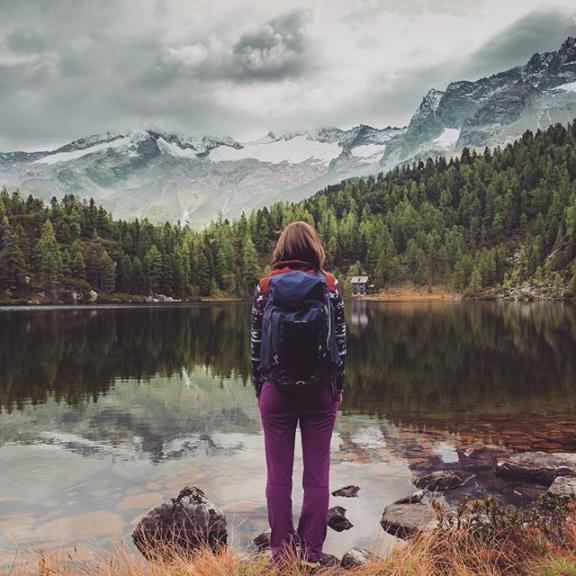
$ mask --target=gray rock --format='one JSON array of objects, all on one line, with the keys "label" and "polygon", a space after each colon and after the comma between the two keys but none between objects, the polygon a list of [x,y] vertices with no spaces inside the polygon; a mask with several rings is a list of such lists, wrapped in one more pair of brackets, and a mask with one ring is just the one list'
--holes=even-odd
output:
[{"label": "gray rock", "polygon": [[340,506],[336,506],[328,509],[328,526],[338,532],[343,532],[341,531],[347,530],[353,527],[353,524],[345,517],[346,509]]},{"label": "gray rock", "polygon": [[563,496],[570,496],[576,498],[576,477],[558,476],[560,477],[556,477],[551,485],[548,489],[548,493]]},{"label": "gray rock", "polygon": [[393,504],[385,508],[380,523],[383,529],[387,532],[400,538],[410,538],[418,533],[433,529],[437,526],[437,520],[435,514],[427,505],[421,504]]},{"label": "gray rock", "polygon": [[555,453],[533,452],[525,452],[512,455],[498,461],[496,467],[496,473],[500,476],[506,478],[511,478],[548,485],[552,483],[556,477],[561,476],[572,477],[576,477],[576,453]]},{"label": "gray rock", "polygon": [[349,485],[332,492],[332,496],[339,497],[357,497],[360,487],[353,485]]},{"label": "gray rock", "polygon": [[407,496],[396,501],[394,504],[415,504],[420,503],[425,495],[425,490],[419,490],[411,495]]},{"label": "gray rock", "polygon": [[98,297],[98,293],[94,290],[90,290],[88,294],[89,302],[94,303],[97,301]]},{"label": "gray rock", "polygon": [[220,510],[207,498],[201,489],[193,486],[183,488],[177,498],[172,498],[170,504],[166,502],[149,511],[139,522],[132,534],[132,538],[136,546],[147,559],[159,559],[168,560],[177,555],[189,555],[201,546],[207,546],[214,551],[220,550],[227,542],[227,532],[225,514]]},{"label": "gray rock", "polygon": [[344,554],[341,561],[341,565],[343,568],[350,569],[359,567],[369,562],[374,561],[380,558],[368,550],[358,547],[354,547],[349,551]]},{"label": "gray rock", "polygon": [[418,488],[425,489],[432,491],[444,491],[459,487],[463,484],[465,479],[463,475],[449,470],[440,470],[420,477],[416,480],[415,484]]},{"label": "gray rock", "polygon": [[340,560],[335,556],[331,554],[326,553],[322,553],[319,562],[322,567],[335,567],[340,565]]},{"label": "gray rock", "polygon": [[253,539],[253,543],[259,551],[264,551],[270,548],[270,543],[271,533],[269,532],[260,534]]}]

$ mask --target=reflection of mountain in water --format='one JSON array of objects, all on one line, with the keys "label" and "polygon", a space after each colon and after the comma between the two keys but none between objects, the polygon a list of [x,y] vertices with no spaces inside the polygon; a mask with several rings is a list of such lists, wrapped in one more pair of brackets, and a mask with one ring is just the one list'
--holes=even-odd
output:
[{"label": "reflection of mountain in water", "polygon": [[[453,430],[455,423],[470,422],[522,413],[572,411],[576,408],[576,308],[568,306],[457,303],[443,304],[386,304],[353,302],[349,306],[349,348],[345,410],[382,416],[398,424],[425,424]],[[249,304],[209,304],[184,307],[0,311],[0,409],[11,411],[46,402],[49,398],[82,407],[66,417],[83,419],[81,411],[94,409],[88,400],[98,401],[104,409],[93,415],[92,426],[132,430],[134,414],[117,410],[118,394],[109,407],[105,394],[115,382],[130,380],[131,394],[151,401],[146,409],[155,411],[166,432],[173,423],[172,414],[160,414],[168,394],[198,395],[195,406],[211,405],[209,418],[198,431],[220,428],[230,422],[242,429],[244,413],[232,399],[217,412],[210,391],[227,385],[230,378],[238,379],[238,389],[251,397],[249,345]],[[199,390],[202,371],[207,374]]]},{"label": "reflection of mountain in water", "polygon": [[114,381],[113,389],[99,397],[97,402],[86,402],[71,406],[55,402],[52,398],[37,406],[26,405],[11,414],[3,415],[0,430],[0,446],[9,442],[50,446],[90,457],[109,458],[115,461],[148,458],[156,462],[178,459],[200,454],[211,455],[231,455],[241,449],[244,435],[259,433],[260,427],[253,391],[237,379],[229,379],[216,385],[213,377],[208,374],[205,368],[200,367],[186,374],[186,379],[179,375],[152,377],[144,383],[135,379]]}]

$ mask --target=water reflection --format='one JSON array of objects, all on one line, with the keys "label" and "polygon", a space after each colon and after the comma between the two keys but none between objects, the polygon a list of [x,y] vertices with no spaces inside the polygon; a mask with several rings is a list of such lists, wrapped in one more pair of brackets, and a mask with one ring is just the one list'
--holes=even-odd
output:
[{"label": "water reflection", "polygon": [[[196,306],[0,311],[0,548],[9,551],[17,544],[67,545],[86,539],[109,541],[110,536],[127,535],[140,515],[162,498],[174,495],[185,483],[197,483],[225,508],[233,526],[233,542],[241,547],[266,526],[262,435],[250,377],[248,304],[213,304]],[[562,305],[428,304],[354,304],[349,306],[349,357],[346,399],[333,439],[333,488],[352,483],[361,485],[361,498],[343,502],[355,526],[349,533],[330,533],[326,549],[337,554],[354,545],[373,546],[376,539],[386,548],[392,539],[382,533],[377,523],[384,506],[409,493],[415,475],[432,469],[452,467],[473,471],[476,478],[465,487],[473,495],[497,493],[519,504],[535,495],[534,487],[504,484],[491,473],[494,457],[510,449],[576,450],[576,310]],[[297,489],[295,507],[302,500]]]}]

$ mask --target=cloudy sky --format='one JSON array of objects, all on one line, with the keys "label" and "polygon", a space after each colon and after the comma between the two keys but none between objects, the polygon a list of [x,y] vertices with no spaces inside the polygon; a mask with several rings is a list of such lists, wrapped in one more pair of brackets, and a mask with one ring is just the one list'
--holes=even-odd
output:
[{"label": "cloudy sky", "polygon": [[534,51],[555,50],[568,35],[576,35],[576,8],[571,0],[0,0],[0,150],[30,150],[62,144],[72,139],[109,130],[157,127],[193,135],[229,135],[244,141],[262,136],[266,132],[335,125],[345,128],[363,122],[379,127],[405,124],[429,87],[441,89],[452,80],[473,79],[525,62]]}]

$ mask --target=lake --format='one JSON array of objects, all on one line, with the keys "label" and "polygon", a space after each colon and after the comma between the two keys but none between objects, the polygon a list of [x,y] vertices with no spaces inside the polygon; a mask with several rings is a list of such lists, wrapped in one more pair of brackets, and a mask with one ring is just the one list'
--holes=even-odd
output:
[{"label": "lake", "polygon": [[[164,498],[175,496],[185,484],[196,484],[228,514],[232,545],[243,550],[253,537],[267,529],[263,440],[251,375],[249,352],[249,303],[228,303],[149,307],[0,308],[0,559],[8,562],[18,547],[47,550],[89,543],[109,548],[123,540],[130,549],[129,535],[142,515]],[[464,487],[445,495],[450,505],[465,493],[475,496],[494,494],[508,503],[524,504],[538,495],[542,487],[508,483],[493,476],[493,460],[499,454],[521,450],[576,451],[576,308],[568,305],[454,302],[446,303],[351,303],[347,305],[349,351],[345,400],[338,416],[333,442],[332,490],[353,483],[361,487],[358,499],[331,498],[331,505],[342,504],[355,527],[339,534],[329,529],[325,551],[339,555],[355,544],[384,552],[394,540],[378,526],[384,506],[415,491],[412,483],[416,475],[438,469],[466,467],[475,473]],[[301,503],[301,450],[297,451],[294,487],[295,520]]]}]

